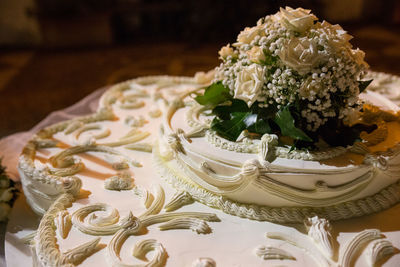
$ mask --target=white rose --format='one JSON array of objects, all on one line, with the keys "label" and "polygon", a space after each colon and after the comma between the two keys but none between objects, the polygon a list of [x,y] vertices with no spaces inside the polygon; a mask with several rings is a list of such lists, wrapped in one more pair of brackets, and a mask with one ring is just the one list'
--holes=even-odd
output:
[{"label": "white rose", "polygon": [[275,19],[280,19],[281,24],[282,24],[288,29],[303,33],[309,29],[314,23],[314,21],[318,20],[318,18],[314,15],[309,13],[312,11],[301,8],[294,9],[290,7],[286,7],[285,9],[281,8],[279,14],[276,15]]},{"label": "white rose", "polygon": [[256,101],[258,97],[261,92],[262,87],[264,83],[265,77],[264,78],[265,73],[264,69],[260,65],[252,64],[241,71],[236,78],[234,94],[234,98],[242,100],[246,102],[249,107]]},{"label": "white rose", "polygon": [[[310,76],[303,82],[299,90],[299,95],[303,97],[307,97],[313,94],[314,95],[318,93],[321,89],[321,84],[312,79],[312,77]],[[313,92],[315,93],[312,93]]]},{"label": "white rose", "polygon": [[227,45],[223,47],[222,47],[218,53],[219,54],[221,58],[226,58],[228,56],[233,56],[234,53],[233,48],[231,48],[229,44]]},{"label": "white rose", "polygon": [[278,54],[279,57],[284,64],[295,70],[302,75],[306,74],[323,61],[325,57],[318,52],[317,45],[311,38],[311,40],[305,37],[301,38],[291,38],[287,44],[282,47]]},{"label": "white rose", "polygon": [[0,222],[3,221],[5,221],[8,217],[9,213],[11,209],[10,205],[6,203],[2,202],[0,202]]},{"label": "white rose", "polygon": [[344,48],[351,48],[351,44],[349,42],[353,37],[346,32],[341,26],[337,24],[333,25],[325,21],[321,23],[317,22],[315,28],[320,32],[326,35],[325,37],[327,40],[330,46],[336,51],[338,51]]},{"label": "white rose", "polygon": [[265,60],[265,56],[263,51],[260,47],[256,46],[253,46],[251,50],[247,51],[247,53],[249,60],[256,63],[260,63],[261,61]]},{"label": "white rose", "polygon": [[247,27],[242,31],[239,34],[237,38],[237,42],[240,44],[250,44],[254,39],[257,35],[263,36],[265,33],[263,30],[263,25],[257,25],[259,26],[251,27]]}]

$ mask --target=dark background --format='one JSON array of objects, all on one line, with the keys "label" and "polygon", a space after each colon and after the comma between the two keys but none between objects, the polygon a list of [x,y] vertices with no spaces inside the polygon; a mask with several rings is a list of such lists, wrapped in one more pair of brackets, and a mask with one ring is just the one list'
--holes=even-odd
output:
[{"label": "dark background", "polygon": [[238,33],[246,26],[253,26],[260,17],[277,12],[280,6],[302,7],[312,9],[317,16],[332,23],[339,23],[355,37],[352,42],[355,47],[359,47],[367,53],[366,58],[372,69],[400,75],[400,1],[396,0],[330,0],[274,1],[258,0],[248,1],[206,0],[202,1],[154,0],[0,0],[0,137],[19,131],[28,130],[46,116],[49,112],[69,106],[100,87],[138,76],[159,74],[178,75],[192,75],[198,71],[206,71],[219,64],[217,52],[221,46],[229,42],[234,42]]}]

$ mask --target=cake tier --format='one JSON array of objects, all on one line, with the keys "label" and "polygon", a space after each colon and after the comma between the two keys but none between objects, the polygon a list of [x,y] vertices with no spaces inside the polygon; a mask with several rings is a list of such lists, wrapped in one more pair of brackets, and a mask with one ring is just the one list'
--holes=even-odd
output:
[{"label": "cake tier", "polygon": [[[367,214],[378,211],[396,203],[399,199],[400,137],[400,125],[398,121],[393,121],[386,124],[388,134],[384,141],[368,147],[360,143],[347,147],[336,147],[318,151],[293,150],[289,147],[279,147],[277,136],[266,134],[260,140],[244,137],[236,142],[229,141],[219,136],[209,128],[212,116],[206,108],[197,104],[190,95],[183,95],[175,99],[174,105],[170,106],[164,121],[158,148],[154,153],[156,160],[176,187],[189,192],[200,202],[223,210],[228,213],[253,219],[286,222],[302,221],[311,214],[318,214],[333,220],[348,218]],[[399,110],[398,106],[383,96],[373,92],[365,92],[360,97],[363,101],[395,114]]]},{"label": "cake tier", "polygon": [[[310,188],[316,187],[315,193],[323,201],[325,192],[332,194],[338,186],[343,193],[366,189],[375,177],[375,171],[381,175],[396,166],[389,165],[384,168],[385,163],[396,164],[394,155],[385,155],[369,164],[338,167],[320,163],[315,158],[331,159],[331,154],[344,155],[344,148],[317,154],[289,154],[283,150],[274,150],[291,156],[275,158],[279,164],[261,161],[259,156],[264,140],[240,146],[248,152],[236,152],[213,145],[212,140],[221,140],[213,134],[207,140],[206,129],[194,123],[206,123],[208,118],[195,115],[200,113],[192,112],[193,121],[176,115],[195,109],[188,97],[204,85],[198,79],[162,76],[140,78],[113,86],[103,96],[97,113],[50,126],[37,133],[24,148],[19,165],[23,188],[27,201],[35,212],[43,216],[36,232],[23,239],[31,245],[34,264],[38,266],[82,265],[87,266],[123,266],[145,262],[150,266],[161,266],[165,264],[173,266],[215,266],[215,262],[220,266],[263,266],[266,260],[285,260],[290,266],[309,265],[314,261],[298,251],[290,252],[277,247],[255,246],[265,241],[263,235],[268,230],[268,239],[282,239],[290,243],[293,235],[301,239],[299,246],[307,245],[309,253],[317,256],[317,265],[335,263],[329,221],[313,216],[318,213],[327,218],[346,218],[381,210],[399,201],[399,186],[396,179],[382,186],[371,196],[353,200],[347,199],[334,206],[313,206],[305,205],[268,207],[263,199],[254,198],[254,203],[239,202],[232,199],[246,188],[263,195],[268,184],[254,185],[257,180],[273,173],[272,185],[292,191],[303,191],[306,200]],[[360,247],[355,242],[367,243],[372,238],[379,242],[376,253],[393,248],[391,243],[380,235],[379,230],[365,230],[344,244],[345,249],[340,261],[342,266],[349,266],[354,250]],[[307,220],[308,234],[299,233],[285,226],[246,220],[211,209],[202,203],[229,213],[250,218],[283,222]],[[325,239],[323,253],[319,248],[321,241],[311,239],[318,235]],[[134,245],[134,259],[129,258],[127,246]],[[391,77],[380,74],[375,83]],[[324,169],[328,169],[323,178],[316,176]],[[300,178],[289,187],[292,177]],[[286,177],[279,184],[274,182],[281,177]],[[165,175],[162,180],[156,170]],[[295,160],[292,155],[303,155]],[[302,166],[307,168],[308,174],[303,171]],[[177,190],[164,182],[170,182]],[[195,171],[200,175],[192,178]],[[264,158],[269,150],[261,154]],[[188,248],[187,239],[192,241]],[[338,173],[336,182],[334,173]],[[227,193],[234,197],[228,198]]]}]

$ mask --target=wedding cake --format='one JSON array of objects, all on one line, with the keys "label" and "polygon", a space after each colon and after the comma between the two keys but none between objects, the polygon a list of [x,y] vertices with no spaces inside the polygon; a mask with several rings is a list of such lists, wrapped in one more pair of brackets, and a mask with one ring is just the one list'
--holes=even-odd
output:
[{"label": "wedding cake", "polygon": [[[355,262],[374,264],[393,251],[400,238],[393,240],[385,237],[376,229],[365,230],[346,240],[335,241],[329,221],[361,216],[387,209],[400,201],[400,139],[399,108],[395,97],[400,86],[400,77],[368,71],[362,50],[351,48],[349,35],[338,25],[321,22],[308,10],[287,8],[258,21],[256,26],[242,30],[234,44],[223,47],[219,53],[222,64],[214,70],[191,77],[154,76],[137,78],[113,86],[103,94],[97,113],[56,124],[41,130],[26,145],[20,158],[19,167],[24,194],[31,208],[42,217],[38,229],[27,239],[35,266],[200,266],[262,266],[266,260],[284,262],[291,266],[309,266],[313,264],[331,266],[349,266]],[[304,223],[307,230],[304,234],[280,223]],[[394,256],[385,262],[393,267],[400,258]],[[366,259],[357,260],[359,252],[365,248]],[[274,240],[268,247],[259,244]],[[289,245],[300,248],[293,252]],[[339,254],[337,242],[342,247]]]}]

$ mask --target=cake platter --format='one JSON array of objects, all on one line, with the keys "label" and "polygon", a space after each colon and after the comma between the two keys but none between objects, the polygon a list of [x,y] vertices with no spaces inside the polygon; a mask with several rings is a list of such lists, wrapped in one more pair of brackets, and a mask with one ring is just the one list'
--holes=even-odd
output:
[{"label": "cake platter", "polygon": [[[20,198],[13,212],[6,238],[6,261],[11,266],[127,266],[263,266],[268,265],[307,266],[365,266],[370,265],[399,266],[400,229],[395,217],[399,210],[400,194],[398,172],[398,93],[400,78],[382,73],[367,72],[363,53],[348,46],[349,36],[338,26],[325,22],[313,24],[318,19],[307,10],[286,8],[274,15],[261,19],[255,27],[245,29],[232,47],[226,46],[219,52],[224,63],[214,72],[199,73],[194,77],[151,76],[138,78],[113,86],[102,95],[97,112],[46,127],[31,138],[22,151],[19,168],[25,199]],[[356,132],[357,136],[351,140],[332,140],[320,130],[333,119],[340,124],[334,131],[340,136]],[[295,125],[292,110],[305,106],[300,112]],[[332,147],[326,143],[347,141],[352,144]],[[272,117],[259,115],[272,106]],[[284,84],[287,88],[297,88],[292,95],[282,89]],[[234,123],[241,115],[243,124]],[[259,47],[269,43],[268,51]],[[267,39],[275,34],[273,41]]]}]

